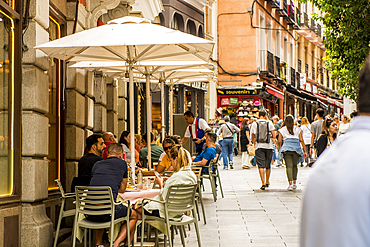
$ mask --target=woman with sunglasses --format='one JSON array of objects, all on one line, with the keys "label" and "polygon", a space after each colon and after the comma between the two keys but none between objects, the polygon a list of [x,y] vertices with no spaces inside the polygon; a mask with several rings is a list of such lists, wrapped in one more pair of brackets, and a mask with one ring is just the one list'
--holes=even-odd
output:
[{"label": "woman with sunglasses", "polygon": [[174,168],[169,157],[170,151],[171,150],[175,143],[171,138],[167,137],[163,140],[162,145],[164,151],[161,155],[158,162],[158,166],[156,167],[156,171],[161,174],[165,171],[173,171],[174,169]]},{"label": "woman with sunglasses", "polygon": [[325,119],[322,126],[322,131],[320,136],[317,142],[317,156],[319,157],[323,151],[333,143],[337,136],[337,123],[331,118],[329,117]]}]

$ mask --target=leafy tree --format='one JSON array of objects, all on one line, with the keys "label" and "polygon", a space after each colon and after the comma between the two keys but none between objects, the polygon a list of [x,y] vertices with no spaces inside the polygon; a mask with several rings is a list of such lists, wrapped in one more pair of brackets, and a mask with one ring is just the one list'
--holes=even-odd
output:
[{"label": "leafy tree", "polygon": [[[324,43],[327,48],[325,62],[326,68],[329,69],[333,79],[337,80],[339,91],[342,95],[354,100],[356,100],[357,92],[358,74],[370,51],[370,0],[309,0],[325,13],[322,17],[317,15],[313,16],[317,20],[322,20],[325,28],[324,35]],[[307,0],[299,0],[304,4]]]}]

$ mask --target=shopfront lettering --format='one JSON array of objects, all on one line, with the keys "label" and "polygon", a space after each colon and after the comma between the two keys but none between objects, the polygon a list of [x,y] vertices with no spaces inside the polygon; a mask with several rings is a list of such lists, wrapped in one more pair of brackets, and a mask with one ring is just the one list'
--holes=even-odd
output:
[{"label": "shopfront lettering", "polygon": [[258,94],[256,89],[254,90],[226,90],[224,91],[226,95],[254,95]]}]

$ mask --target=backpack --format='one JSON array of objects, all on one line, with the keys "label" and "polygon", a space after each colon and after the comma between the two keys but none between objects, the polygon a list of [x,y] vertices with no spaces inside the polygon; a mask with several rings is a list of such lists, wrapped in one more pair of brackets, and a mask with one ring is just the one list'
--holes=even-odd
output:
[{"label": "backpack", "polygon": [[256,122],[257,126],[257,143],[269,143],[270,141],[270,137],[271,133],[269,129],[269,121],[260,122],[258,121]]}]

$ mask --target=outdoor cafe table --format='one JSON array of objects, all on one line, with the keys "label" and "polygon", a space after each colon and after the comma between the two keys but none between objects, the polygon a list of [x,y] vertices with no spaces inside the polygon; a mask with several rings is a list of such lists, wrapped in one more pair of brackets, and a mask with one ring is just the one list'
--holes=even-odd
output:
[{"label": "outdoor cafe table", "polygon": [[139,199],[150,198],[148,199],[153,199],[160,193],[160,189],[151,189],[147,190],[126,190],[126,192],[124,193],[117,193],[125,200],[130,200],[131,205],[132,204],[135,204]]}]

